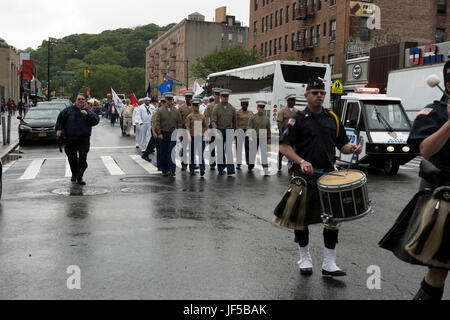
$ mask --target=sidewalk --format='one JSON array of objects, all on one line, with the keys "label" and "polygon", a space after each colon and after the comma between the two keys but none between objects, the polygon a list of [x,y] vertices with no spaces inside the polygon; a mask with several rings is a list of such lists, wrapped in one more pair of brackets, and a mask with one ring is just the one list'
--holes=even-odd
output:
[{"label": "sidewalk", "polygon": [[[0,160],[4,158],[7,154],[17,147],[19,143],[18,130],[18,126],[20,122],[21,121],[17,119],[18,114],[17,111],[15,116],[11,116],[11,124],[10,143],[5,145],[3,145],[3,128],[1,124],[0,127]],[[5,122],[7,126],[8,118],[8,117],[7,113],[6,113],[1,116],[5,118]],[[1,117],[0,119],[0,125],[1,123]]]}]

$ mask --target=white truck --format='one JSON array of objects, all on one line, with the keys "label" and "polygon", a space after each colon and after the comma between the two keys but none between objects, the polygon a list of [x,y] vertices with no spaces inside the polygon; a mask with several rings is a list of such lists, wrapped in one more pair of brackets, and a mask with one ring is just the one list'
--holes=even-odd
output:
[{"label": "white truck", "polygon": [[413,121],[420,110],[424,108],[435,100],[441,100],[442,94],[438,89],[429,87],[426,82],[426,78],[430,75],[435,74],[439,77],[443,84],[443,64],[438,64],[407,68],[393,71],[389,73],[387,88],[387,96],[402,98],[401,99],[403,106],[410,120]]}]

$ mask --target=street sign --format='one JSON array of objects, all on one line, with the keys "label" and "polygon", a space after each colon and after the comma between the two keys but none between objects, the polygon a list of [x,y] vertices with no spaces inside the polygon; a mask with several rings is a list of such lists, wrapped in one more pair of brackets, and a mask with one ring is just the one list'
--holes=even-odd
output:
[{"label": "street sign", "polygon": [[75,77],[75,73],[71,71],[58,71],[56,75],[58,77]]},{"label": "street sign", "polygon": [[343,87],[342,83],[338,80],[337,80],[333,83],[332,88],[332,93],[335,94],[343,94]]}]

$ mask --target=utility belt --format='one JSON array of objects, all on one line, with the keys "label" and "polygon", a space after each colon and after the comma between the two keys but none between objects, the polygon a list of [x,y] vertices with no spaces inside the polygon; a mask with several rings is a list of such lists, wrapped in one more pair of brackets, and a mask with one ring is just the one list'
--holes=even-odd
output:
[{"label": "utility belt", "polygon": [[420,177],[428,184],[431,189],[434,189],[440,186],[447,185],[450,180],[450,167],[439,165],[437,165],[429,160],[423,159],[420,165],[419,177]]}]

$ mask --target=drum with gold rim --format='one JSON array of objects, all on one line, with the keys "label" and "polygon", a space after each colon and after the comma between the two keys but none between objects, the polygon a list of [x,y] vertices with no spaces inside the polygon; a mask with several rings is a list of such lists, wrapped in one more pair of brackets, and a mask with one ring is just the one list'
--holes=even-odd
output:
[{"label": "drum with gold rim", "polygon": [[365,174],[358,170],[344,170],[331,173],[342,176],[325,175],[320,178],[317,183],[320,197],[322,212],[322,217],[325,222],[340,222],[356,220],[361,218],[372,212],[367,190],[367,179]]}]

